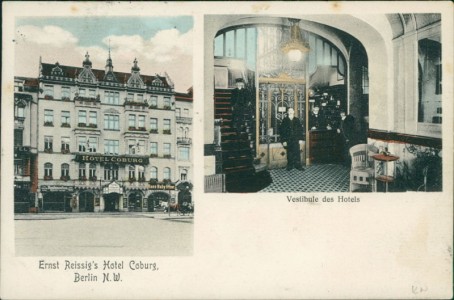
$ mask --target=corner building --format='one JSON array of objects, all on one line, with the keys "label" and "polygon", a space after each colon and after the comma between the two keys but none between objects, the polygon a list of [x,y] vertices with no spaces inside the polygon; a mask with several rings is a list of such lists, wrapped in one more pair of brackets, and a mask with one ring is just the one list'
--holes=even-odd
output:
[{"label": "corner building", "polygon": [[169,77],[157,75],[153,76],[141,75],[137,59],[134,60],[130,73],[114,72],[110,53],[104,70],[93,69],[87,52],[81,68],[56,64],[40,63],[37,124],[38,140],[38,206],[40,211],[79,212],[125,211],[148,212],[160,209],[177,199],[179,189],[187,190],[193,186],[190,182],[192,174],[191,147],[190,138],[192,131],[192,94],[183,94],[185,99],[186,126],[183,132],[187,138],[182,155],[178,155],[179,147],[176,124],[176,111],[181,111],[175,98],[174,86]]}]

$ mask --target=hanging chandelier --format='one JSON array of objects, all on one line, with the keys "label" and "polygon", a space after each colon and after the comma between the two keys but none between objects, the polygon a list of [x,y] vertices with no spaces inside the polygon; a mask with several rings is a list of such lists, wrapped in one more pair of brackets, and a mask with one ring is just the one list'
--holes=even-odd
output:
[{"label": "hanging chandelier", "polygon": [[299,26],[299,19],[294,19],[288,18],[291,24],[290,31],[290,38],[288,41],[284,42],[282,46],[281,45],[281,50],[287,55],[290,61],[295,62],[299,61],[306,55],[309,50],[309,47],[306,42],[302,39],[301,34],[301,30]]}]

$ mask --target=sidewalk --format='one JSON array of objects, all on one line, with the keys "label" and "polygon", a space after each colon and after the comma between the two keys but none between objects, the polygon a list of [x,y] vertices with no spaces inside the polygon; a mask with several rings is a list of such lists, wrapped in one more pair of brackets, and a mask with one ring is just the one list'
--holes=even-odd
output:
[{"label": "sidewalk", "polygon": [[181,215],[176,212],[167,213],[161,212],[103,212],[81,213],[50,213],[17,213],[13,216],[15,220],[55,220],[60,219],[83,218],[150,218],[167,220],[174,219],[193,219],[193,214],[189,214]]}]

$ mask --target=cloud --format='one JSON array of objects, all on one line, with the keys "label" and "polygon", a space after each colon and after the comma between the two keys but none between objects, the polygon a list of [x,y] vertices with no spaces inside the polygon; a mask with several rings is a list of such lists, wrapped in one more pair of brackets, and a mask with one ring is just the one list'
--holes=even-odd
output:
[{"label": "cloud", "polygon": [[169,61],[173,59],[177,56],[186,55],[192,55],[192,46],[193,42],[192,37],[192,30],[191,30],[184,34],[182,34],[176,29],[168,29],[160,31],[153,37],[149,41],[149,46],[150,50],[145,53],[148,57],[155,60],[159,62],[164,62]]},{"label": "cloud", "polygon": [[60,48],[68,46],[77,44],[78,40],[72,33],[65,30],[57,26],[48,26],[40,27],[27,25],[18,27],[16,31],[16,39],[17,43],[26,42],[30,42],[43,45],[48,45]]}]

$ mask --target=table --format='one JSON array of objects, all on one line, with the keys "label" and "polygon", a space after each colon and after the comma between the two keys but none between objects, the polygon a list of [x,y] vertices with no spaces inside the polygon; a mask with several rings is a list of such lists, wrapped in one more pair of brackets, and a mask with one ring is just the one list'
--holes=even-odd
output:
[{"label": "table", "polygon": [[[393,182],[394,182],[395,178],[394,176],[395,172],[395,163],[394,165],[394,169],[393,176],[389,175],[388,172],[388,163],[396,161],[400,158],[399,157],[394,155],[377,154],[372,156],[374,160],[374,169],[375,179],[376,181],[380,181],[385,183],[385,192],[388,192],[388,183]],[[379,173],[379,169],[377,167],[377,162],[379,163],[383,163],[383,169],[381,173]],[[377,190],[377,184],[375,184],[375,193]]]}]

